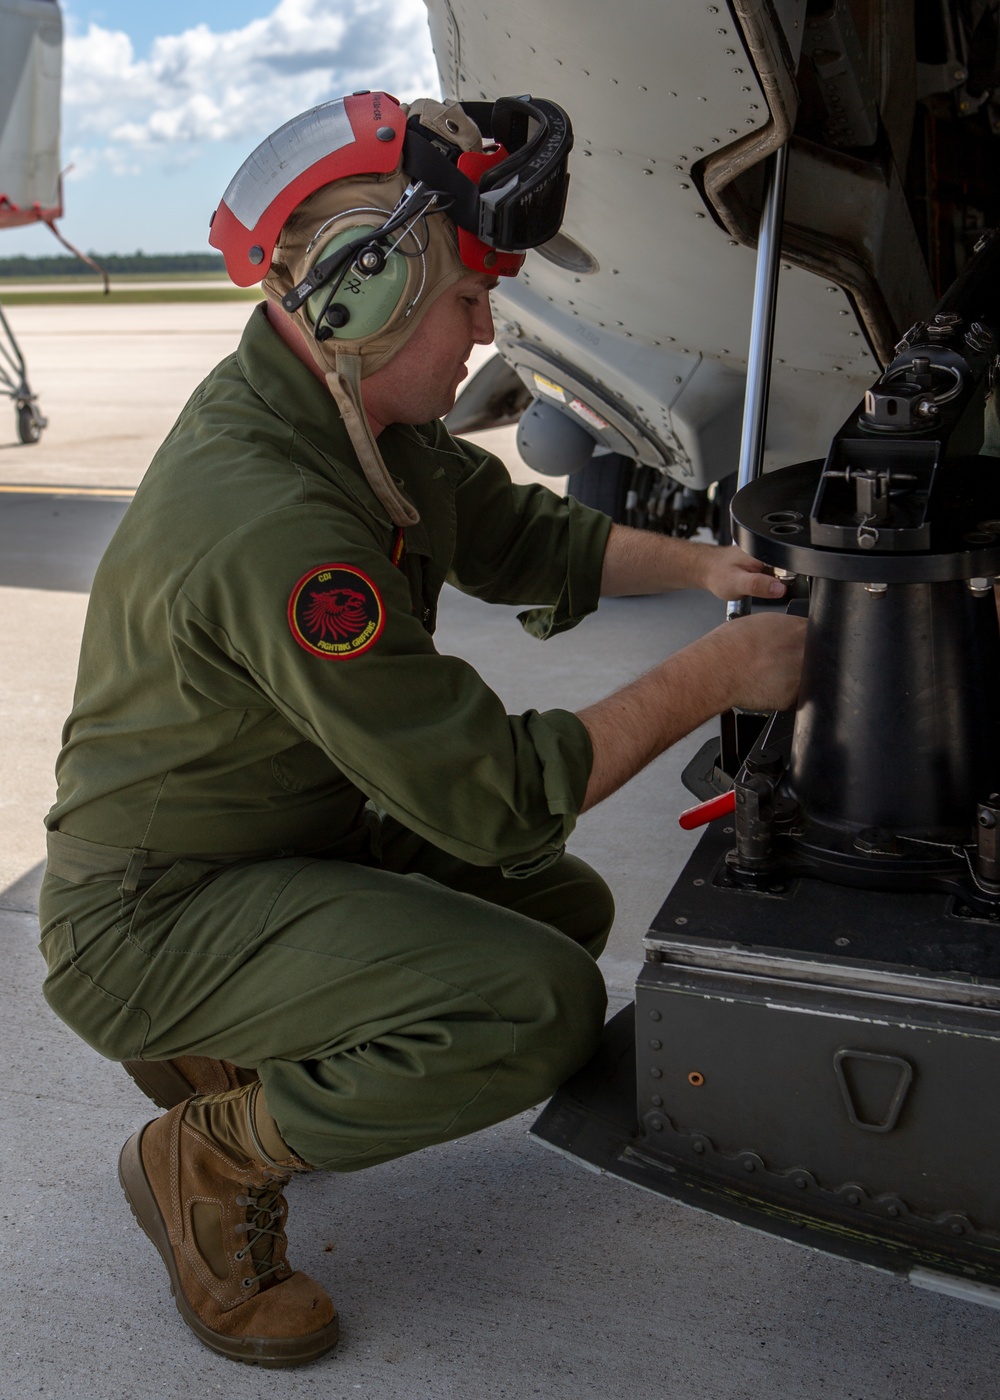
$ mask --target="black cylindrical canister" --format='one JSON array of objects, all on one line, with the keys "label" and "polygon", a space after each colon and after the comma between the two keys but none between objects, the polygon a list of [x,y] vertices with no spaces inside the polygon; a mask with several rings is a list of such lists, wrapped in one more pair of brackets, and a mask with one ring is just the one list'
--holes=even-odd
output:
[{"label": "black cylindrical canister", "polygon": [[807,817],[824,823],[926,834],[931,840],[970,840],[978,804],[1000,788],[1000,634],[992,589],[975,592],[965,581],[879,585],[816,579],[812,586],[802,690],[794,730],[790,784]]}]

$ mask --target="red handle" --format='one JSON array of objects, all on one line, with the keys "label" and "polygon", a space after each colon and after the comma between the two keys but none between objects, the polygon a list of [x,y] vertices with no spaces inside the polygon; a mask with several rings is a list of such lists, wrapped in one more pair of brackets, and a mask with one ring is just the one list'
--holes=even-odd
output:
[{"label": "red handle", "polygon": [[731,814],[735,809],[735,791],[731,790],[683,811],[679,817],[679,824],[683,830],[692,830],[720,817]]}]

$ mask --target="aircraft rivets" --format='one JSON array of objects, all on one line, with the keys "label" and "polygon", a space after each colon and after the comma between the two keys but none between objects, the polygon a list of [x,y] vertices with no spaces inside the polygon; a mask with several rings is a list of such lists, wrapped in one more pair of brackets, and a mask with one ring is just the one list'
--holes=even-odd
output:
[{"label": "aircraft rivets", "polygon": [[660,1011],[654,1010],[650,1012],[650,1019],[655,1022],[661,1021],[662,1017]]}]

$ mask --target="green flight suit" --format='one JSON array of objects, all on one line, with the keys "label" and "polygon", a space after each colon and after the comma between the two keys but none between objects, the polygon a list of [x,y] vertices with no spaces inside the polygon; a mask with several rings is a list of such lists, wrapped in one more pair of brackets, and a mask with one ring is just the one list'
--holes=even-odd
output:
[{"label": "green flight suit", "polygon": [[388,468],[420,510],[421,524],[396,532],[365,481],[331,397],[278,339],[257,307],[238,347],[197,389],[151,465],[97,572],[88,611],[74,708],[65,729],[40,907],[48,1003],[92,1046],[113,1059],[207,1055],[258,1068],[269,1108],[290,1146],[312,1164],[342,1171],[371,1164],[487,1125],[539,1101],[593,1052],[603,1019],[604,987],[595,965],[614,914],[607,886],[563,847],[582,802],[592,757],[586,729],[566,710],[511,716],[467,662],[437,653],[431,633],[444,580],[486,601],[530,605],[523,622],[540,637],[574,624],[596,606],[608,519],[539,487],[514,486],[497,458],[450,437],[441,424],[389,427],[379,439]]}]

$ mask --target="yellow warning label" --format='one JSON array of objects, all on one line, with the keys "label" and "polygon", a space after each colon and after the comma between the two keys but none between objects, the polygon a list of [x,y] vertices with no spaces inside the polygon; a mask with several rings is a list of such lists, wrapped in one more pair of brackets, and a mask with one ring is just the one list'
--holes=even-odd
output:
[{"label": "yellow warning label", "polygon": [[566,402],[566,391],[558,384],[544,377],[537,372],[533,372],[533,377],[536,387],[540,393],[557,399],[562,402]]}]

